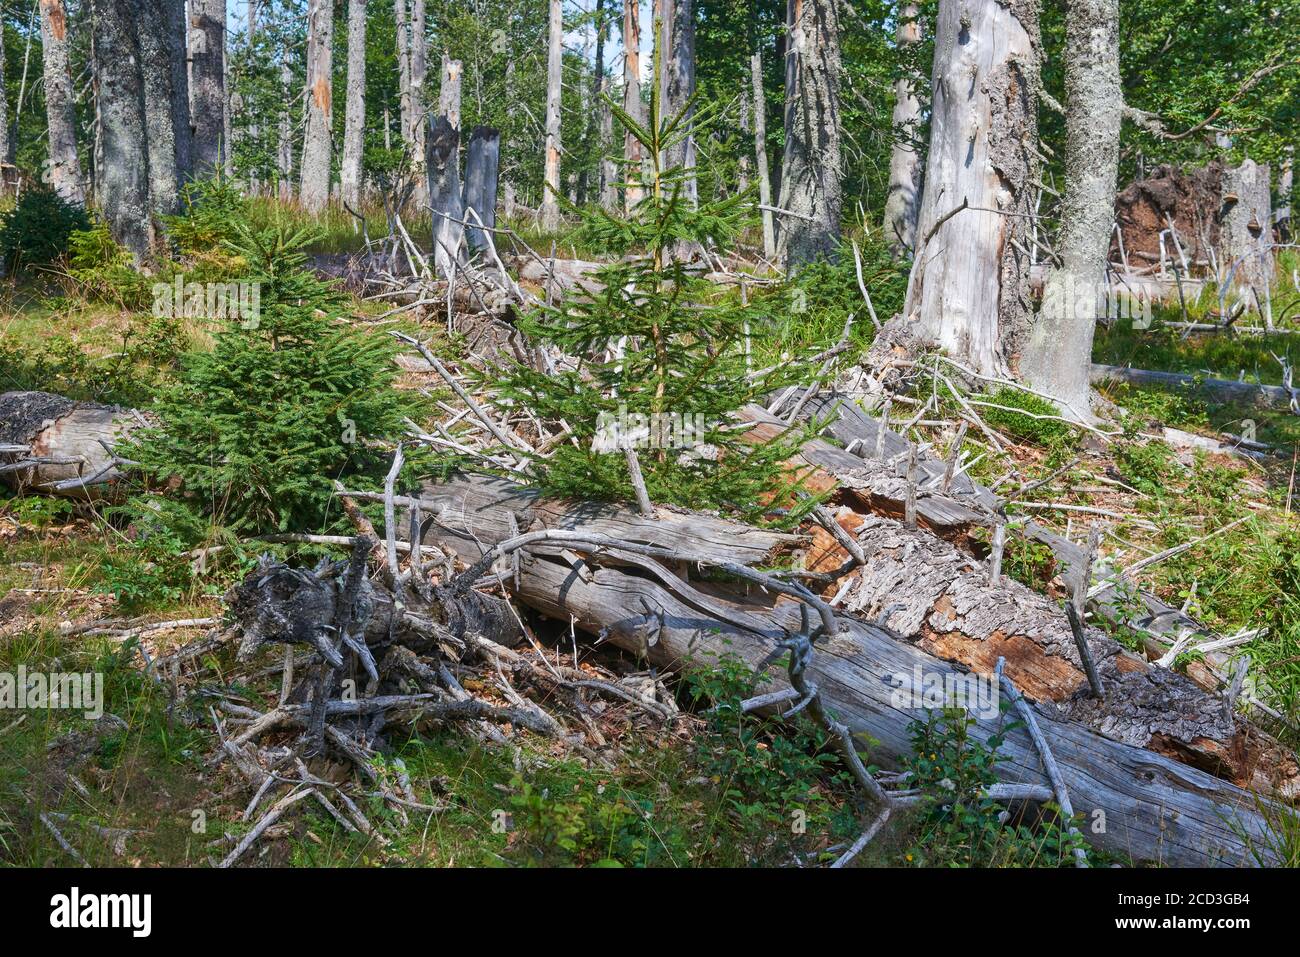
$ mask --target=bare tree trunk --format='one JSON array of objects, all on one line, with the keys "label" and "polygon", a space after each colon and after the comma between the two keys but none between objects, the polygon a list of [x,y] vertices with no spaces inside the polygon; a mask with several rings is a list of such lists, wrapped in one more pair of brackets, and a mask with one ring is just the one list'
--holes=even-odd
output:
[{"label": "bare tree trunk", "polygon": [[[428,46],[426,24],[426,0],[411,0],[410,17],[410,123],[409,140],[416,163],[415,188],[412,195],[416,206],[422,209],[429,201],[428,173],[423,164],[426,158],[427,114],[426,86],[428,66]],[[459,134],[459,74],[456,82],[457,110],[455,125]]]},{"label": "bare tree trunk", "polygon": [[278,131],[277,152],[277,167],[280,179],[279,186],[279,196],[282,201],[291,200],[293,185],[293,155],[294,157],[292,130],[293,126],[292,109],[294,101],[292,94],[292,72],[287,62],[282,62],[280,72],[280,85],[282,100]]},{"label": "bare tree trunk", "polygon": [[1293,145],[1285,148],[1281,165],[1278,186],[1278,203],[1274,215],[1274,220],[1278,228],[1281,241],[1290,243],[1292,234],[1291,213],[1291,198],[1294,186],[1294,163],[1295,149]]},{"label": "bare tree trunk", "polygon": [[171,71],[171,110],[177,177],[182,187],[195,173],[194,160],[193,131],[190,109],[190,92],[188,54],[188,36],[184,3],[164,2],[162,6],[161,22],[166,35],[166,45]]},{"label": "bare tree trunk", "polygon": [[1007,375],[1030,318],[1028,236],[1034,211],[1032,189],[1037,177],[1037,100],[1039,91],[1040,49],[1037,0],[940,0],[936,30],[930,141],[915,260],[903,314],[919,339],[971,364],[982,375]]},{"label": "bare tree trunk", "polygon": [[755,143],[756,173],[758,179],[760,203],[766,208],[761,210],[764,255],[767,260],[774,261],[776,254],[773,214],[770,208],[772,203],[771,177],[768,163],[766,121],[766,101],[763,89],[761,54],[756,51],[751,58],[752,102]]},{"label": "bare tree trunk", "polygon": [[[643,123],[645,116],[641,101],[639,56],[640,40],[639,0],[624,0],[623,29],[624,64],[624,87],[623,110],[638,123]],[[624,137],[624,180],[630,184],[640,182],[643,157],[641,143],[628,131]],[[628,185],[625,189],[625,203],[628,213],[644,197],[643,189],[638,185]]]},{"label": "bare tree trunk", "polygon": [[[661,116],[673,117],[686,108],[695,88],[695,33],[693,0],[659,0],[660,8],[659,40],[661,53]],[[682,167],[687,173],[683,186],[683,195],[693,204],[698,201],[697,182],[694,172],[696,165],[696,149],[693,134],[688,133],[687,137],[669,149],[665,158],[665,168]],[[688,115],[686,123],[688,130],[692,121]]]},{"label": "bare tree trunk", "polygon": [[609,77],[602,75],[600,83],[601,96],[598,103],[601,158],[600,163],[600,189],[599,193],[601,206],[612,213],[618,207],[618,196],[617,185],[618,179],[617,166],[609,152],[613,147],[613,116],[611,107],[606,99],[610,94]]},{"label": "bare tree trunk", "polygon": [[1269,291],[1274,271],[1272,249],[1270,167],[1247,158],[1237,167],[1225,167],[1223,177],[1223,210],[1220,234],[1220,258],[1224,272],[1224,282],[1253,309],[1264,317],[1268,326],[1272,325]]},{"label": "bare tree trunk", "polygon": [[77,150],[69,63],[67,14],[63,0],[40,0],[42,46],[44,63],[44,81],[49,141],[48,182],[63,199],[82,206],[85,202],[85,193]]},{"label": "bare tree trunk", "polygon": [[330,193],[332,107],[332,56],[333,0],[309,0],[306,86],[307,96],[307,112],[301,168],[299,199],[303,207],[311,212],[319,212],[327,205]]},{"label": "bare tree trunk", "polygon": [[0,195],[8,195],[13,184],[11,172],[15,155],[14,131],[10,127],[7,86],[5,82],[6,63],[4,42],[0,42]]},{"label": "bare tree trunk", "polygon": [[1106,268],[1113,227],[1123,96],[1120,79],[1118,35],[1119,0],[1069,0],[1067,7],[1065,57],[1066,117],[1065,183],[1061,211],[1061,226],[1056,245],[1060,263],[1047,274],[1039,317],[1029,333],[1020,370],[1027,384],[1055,398],[1067,415],[1090,420],[1089,377],[1095,324],[1106,303]]},{"label": "bare tree trunk", "polygon": [[[916,225],[920,202],[921,176],[921,161],[916,145],[917,127],[921,119],[921,106],[915,90],[915,78],[905,74],[895,82],[895,102],[892,116],[893,142],[891,151],[889,184],[884,215],[886,239],[896,259],[908,254],[914,248]],[[896,41],[900,51],[919,44],[921,37],[918,4],[909,1],[902,7],[896,29]]]},{"label": "bare tree trunk", "polygon": [[796,267],[820,257],[832,255],[839,244],[842,193],[841,133],[839,111],[840,56],[837,0],[788,0],[788,29],[785,150],[782,168],[779,207],[791,214],[777,219],[777,254],[784,268]]},{"label": "bare tree trunk", "polygon": [[462,62],[443,56],[439,100],[439,114],[425,137],[426,149],[427,187],[432,215],[433,257],[438,274],[449,278],[461,257],[461,246],[464,233],[464,204],[459,172],[459,158]]},{"label": "bare tree trunk", "polygon": [[142,104],[145,118],[150,200],[151,208],[156,215],[173,215],[179,211],[182,172],[178,167],[178,157],[183,147],[179,145],[175,124],[177,118],[175,80],[175,58],[182,55],[183,49],[165,27],[169,16],[167,0],[137,0],[139,12],[149,27],[141,30],[138,37],[142,86]]},{"label": "bare tree trunk", "polygon": [[545,146],[544,191],[540,208],[540,226],[544,231],[553,232],[558,229],[560,218],[558,200],[561,166],[562,40],[563,39],[562,0],[549,0],[547,87],[545,122],[546,137]]},{"label": "bare tree trunk", "polygon": [[[494,127],[478,126],[472,132],[467,153],[465,172],[464,198],[465,216],[469,222],[481,221],[484,229],[473,226],[468,228],[468,243],[471,249],[481,252],[489,247],[489,235],[484,231],[495,227],[500,147],[500,133]],[[476,216],[468,215],[471,208]]]},{"label": "bare tree trunk", "polygon": [[138,262],[146,260],[151,250],[152,240],[148,174],[147,131],[142,102],[142,84],[140,68],[139,32],[131,0],[92,0],[94,57],[96,72],[100,146],[102,161],[97,170],[98,199],[114,239],[134,255]]},{"label": "bare tree trunk", "polygon": [[345,128],[340,178],[342,202],[354,210],[360,212],[362,194],[362,160],[364,143],[366,62],[366,30],[367,0],[349,0],[348,15],[348,63]]},{"label": "bare tree trunk", "polygon": [[225,170],[225,154],[229,148],[225,130],[225,118],[227,112],[225,46],[226,0],[189,0],[190,20],[189,40],[191,121],[193,128],[193,157],[195,173],[200,177],[210,176]]}]

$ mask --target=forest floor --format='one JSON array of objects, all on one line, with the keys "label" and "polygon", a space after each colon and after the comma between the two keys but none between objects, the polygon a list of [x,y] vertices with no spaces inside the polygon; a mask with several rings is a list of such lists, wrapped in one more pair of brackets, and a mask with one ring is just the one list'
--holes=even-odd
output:
[{"label": "forest floor", "polygon": [[[139,632],[156,623],[220,619],[229,575],[194,573],[184,552],[142,557],[108,506],[3,492],[0,500],[0,672],[36,668],[104,673],[106,718],[91,722],[70,711],[0,714],[0,862],[38,866],[73,863],[73,855],[100,866],[208,865],[249,828],[246,782],[211,760],[217,742],[208,701],[174,697],[149,665],[213,629],[206,623]],[[315,805],[277,828],[249,861],[285,865],[526,865],[543,863],[683,866],[817,863],[856,835],[852,792],[813,752],[817,746],[758,719],[721,723],[697,699],[737,700],[747,692],[739,675],[724,671],[710,676],[663,675],[683,713],[664,724],[631,705],[607,704],[597,721],[606,746],[594,759],[524,734],[506,748],[456,733],[413,728],[385,762],[410,778],[412,805],[406,812],[377,797],[365,810],[388,837],[384,844],[345,829]],[[991,485],[1013,468],[1023,482],[1053,476],[1015,509],[1080,542],[1094,520],[1106,522],[1101,562],[1116,568],[1244,519],[1229,530],[1142,573],[1142,585],[1225,634],[1262,626],[1268,632],[1243,647],[1261,700],[1293,721],[1300,712],[1300,526],[1293,501],[1300,417],[1286,411],[1210,403],[1198,393],[1103,385],[1100,392],[1117,406],[1105,440],[1054,420],[1032,418],[1037,406],[1006,388],[981,396],[986,423],[1007,440],[1005,454],[988,450],[968,467],[973,478]],[[53,274],[10,282],[0,298],[0,390],[39,389],[123,404],[147,403],[149,390],[175,372],[179,338],[192,341],[202,330],[163,328],[148,317],[83,297],[75,285]],[[1096,362],[1277,383],[1282,369],[1270,354],[1295,355],[1300,337],[1184,336],[1159,324],[1150,329],[1099,328]],[[1025,862],[1022,846],[984,846],[977,857],[906,819],[872,844],[859,865]],[[267,710],[281,693],[277,661],[261,655],[252,670],[236,663],[229,644],[208,651],[202,662],[233,699]],[[567,629],[531,618],[538,644],[528,654],[614,676],[638,673],[638,661],[573,641]],[[1006,573],[1050,595],[1059,591],[1049,554],[1028,544],[1008,545]],[[1250,431],[1273,450],[1259,455],[1205,453],[1166,440],[1165,427],[1214,438]],[[397,327],[440,334],[438,350],[452,357],[463,344],[436,313],[423,320],[407,315]],[[953,441],[949,409],[943,402],[917,430],[939,452]],[[351,231],[339,226],[319,250],[323,256],[349,250]],[[842,309],[799,338],[834,340]],[[792,826],[788,798],[794,792],[809,824]],[[357,321],[371,321],[380,307],[357,301]],[[1294,748],[1300,740],[1284,723],[1272,729]],[[1140,638],[1120,627],[1116,638],[1137,648]],[[790,346],[788,339],[767,344],[773,356]]]}]

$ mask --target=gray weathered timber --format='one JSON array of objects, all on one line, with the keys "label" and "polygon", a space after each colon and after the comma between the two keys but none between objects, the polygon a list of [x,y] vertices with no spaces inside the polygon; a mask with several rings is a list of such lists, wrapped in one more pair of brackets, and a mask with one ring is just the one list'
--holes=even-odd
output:
[{"label": "gray weathered timber", "polygon": [[549,0],[547,75],[545,110],[545,140],[543,193],[540,208],[540,226],[544,231],[553,232],[558,229],[560,214],[558,202],[561,186],[561,150],[562,50],[563,33],[562,0]]},{"label": "gray weathered timber", "polygon": [[[1261,836],[1266,827],[1249,792],[1157,753],[1109,740],[1078,723],[1058,718],[1050,707],[1037,706],[1034,712],[1058,762],[1077,811],[1084,816],[1086,837],[1101,848],[1175,866],[1256,864],[1240,835]],[[505,584],[523,603],[564,621],[575,615],[578,627],[667,668],[707,665],[722,654],[737,655],[755,667],[784,633],[800,627],[795,604],[771,606],[771,599],[754,593],[741,602],[701,592],[667,569],[653,578],[628,573],[617,558],[585,561],[582,574],[553,549],[538,548],[521,557],[519,583]],[[897,688],[960,672],[871,624],[841,616],[843,632],[820,642],[808,677],[817,683],[828,707],[854,730],[875,740],[870,759],[891,765],[912,751],[907,728],[924,713]],[[442,502],[430,537],[447,544],[469,561],[508,536],[509,504],[496,509],[477,503],[458,509],[454,494]],[[1023,730],[1015,730],[1004,743],[997,772],[1006,784],[1044,784],[1039,756]],[[999,718],[976,717],[975,736],[986,740],[1002,724]],[[576,503],[568,525],[590,531],[580,516],[589,503]],[[677,534],[690,540],[695,517],[681,516]],[[633,543],[644,536],[624,530],[621,537]],[[695,542],[694,555],[707,552],[707,546]],[[601,519],[608,525],[618,518],[606,512]],[[657,523],[638,517],[643,530]],[[672,513],[662,513],[661,521],[672,525]],[[784,677],[775,675],[776,689],[784,688]],[[538,523],[536,512],[525,517]]]},{"label": "gray weathered timber", "polygon": [[[641,100],[640,85],[640,12],[638,0],[623,0],[623,47],[624,51],[623,98],[623,110],[641,125],[645,123],[645,111]],[[630,212],[643,197],[644,191],[641,185],[641,167],[643,159],[641,143],[629,132],[625,132],[624,141],[622,178],[625,183],[624,192],[625,211]]]},{"label": "gray weathered timber", "polygon": [[1238,166],[1224,168],[1219,257],[1224,281],[1236,296],[1244,298],[1249,307],[1272,323],[1267,297],[1274,270],[1272,248],[1272,229],[1270,167],[1247,158]]},{"label": "gray weathered timber", "polygon": [[914,261],[903,314],[914,336],[973,366],[982,375],[1008,375],[1031,316],[1028,243],[1038,165],[1036,153],[1040,52],[1037,0],[976,0],[940,0],[936,25],[930,139]]},{"label": "gray weathered timber", "polygon": [[[488,230],[494,229],[497,198],[500,145],[500,134],[497,129],[487,126],[477,126],[471,133],[465,168],[464,203],[467,220],[472,223],[479,222]],[[486,250],[490,244],[490,234],[474,225],[467,229],[467,240],[471,249],[478,251]],[[471,208],[477,218],[468,215]]]},{"label": "gray weathered timber", "polygon": [[93,0],[93,36],[98,94],[99,151],[102,159],[97,168],[97,197],[113,238],[141,262],[149,257],[155,235],[150,206],[146,119],[142,105],[142,84],[135,5],[128,0]]},{"label": "gray weathered timber", "polygon": [[461,248],[464,231],[463,197],[458,170],[459,129],[451,124],[447,117],[441,115],[433,119],[425,140],[426,155],[425,160],[429,181],[430,208],[432,213],[433,259],[437,273],[444,278],[449,278],[461,258]]},{"label": "gray weathered timber", "polygon": [[1101,382],[1110,380],[1127,382],[1140,385],[1151,385],[1169,388],[1198,388],[1222,401],[1232,401],[1283,409],[1291,407],[1292,395],[1285,387],[1211,378],[1205,379],[1186,374],[1153,370],[1139,369],[1092,363],[1090,374],[1091,382]]}]

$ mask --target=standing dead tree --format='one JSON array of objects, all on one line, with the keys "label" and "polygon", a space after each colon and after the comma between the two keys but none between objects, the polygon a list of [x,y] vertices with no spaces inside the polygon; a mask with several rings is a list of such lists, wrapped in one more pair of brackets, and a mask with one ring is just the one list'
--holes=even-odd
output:
[{"label": "standing dead tree", "polygon": [[[894,84],[895,101],[892,116],[894,142],[891,148],[889,183],[884,215],[886,240],[896,258],[910,252],[914,246],[917,219],[920,203],[922,166],[920,154],[915,142],[922,116],[920,100],[917,95],[915,78],[903,74]],[[897,47],[901,51],[916,47],[922,37],[917,3],[906,3],[900,11],[895,36]]]},{"label": "standing dead tree", "polygon": [[366,32],[367,0],[348,0],[346,115],[340,172],[340,193],[343,204],[355,211],[359,211],[362,197],[363,177],[362,161],[364,145],[366,66]]},{"label": "standing dead tree", "polygon": [[81,205],[85,203],[85,192],[77,149],[69,61],[67,13],[63,0],[40,0],[41,28],[49,155],[46,179],[64,200]]},{"label": "standing dead tree", "polygon": [[228,106],[226,92],[226,0],[189,0],[190,101],[195,173],[202,178],[225,170],[229,145],[225,131]]},{"label": "standing dead tree", "polygon": [[330,198],[332,143],[331,131],[332,127],[333,0],[309,0],[306,70],[306,88],[307,106],[299,191],[300,202],[307,211],[315,213],[323,210]]},{"label": "standing dead tree", "polygon": [[543,230],[552,232],[558,229],[560,217],[558,199],[560,190],[561,160],[562,43],[563,37],[562,0],[549,0],[547,76],[545,122],[544,184],[540,213],[540,225]]}]

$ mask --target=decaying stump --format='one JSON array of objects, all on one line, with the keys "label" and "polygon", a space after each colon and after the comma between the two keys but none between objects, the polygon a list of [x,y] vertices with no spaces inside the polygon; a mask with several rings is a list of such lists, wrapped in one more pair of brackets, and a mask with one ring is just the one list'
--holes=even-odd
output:
[{"label": "decaying stump", "polygon": [[495,228],[500,144],[500,132],[494,128],[486,126],[477,126],[471,133],[465,168],[464,203],[467,219],[472,223],[480,223],[483,228],[473,225],[468,228],[467,239],[471,250],[484,251],[488,249],[490,238],[486,231]]},{"label": "decaying stump", "polygon": [[55,495],[82,498],[100,498],[122,474],[118,466],[126,464],[112,453],[113,444],[144,422],[139,413],[97,403],[77,402],[49,392],[9,392],[0,394],[0,478],[18,489],[31,489]]}]

